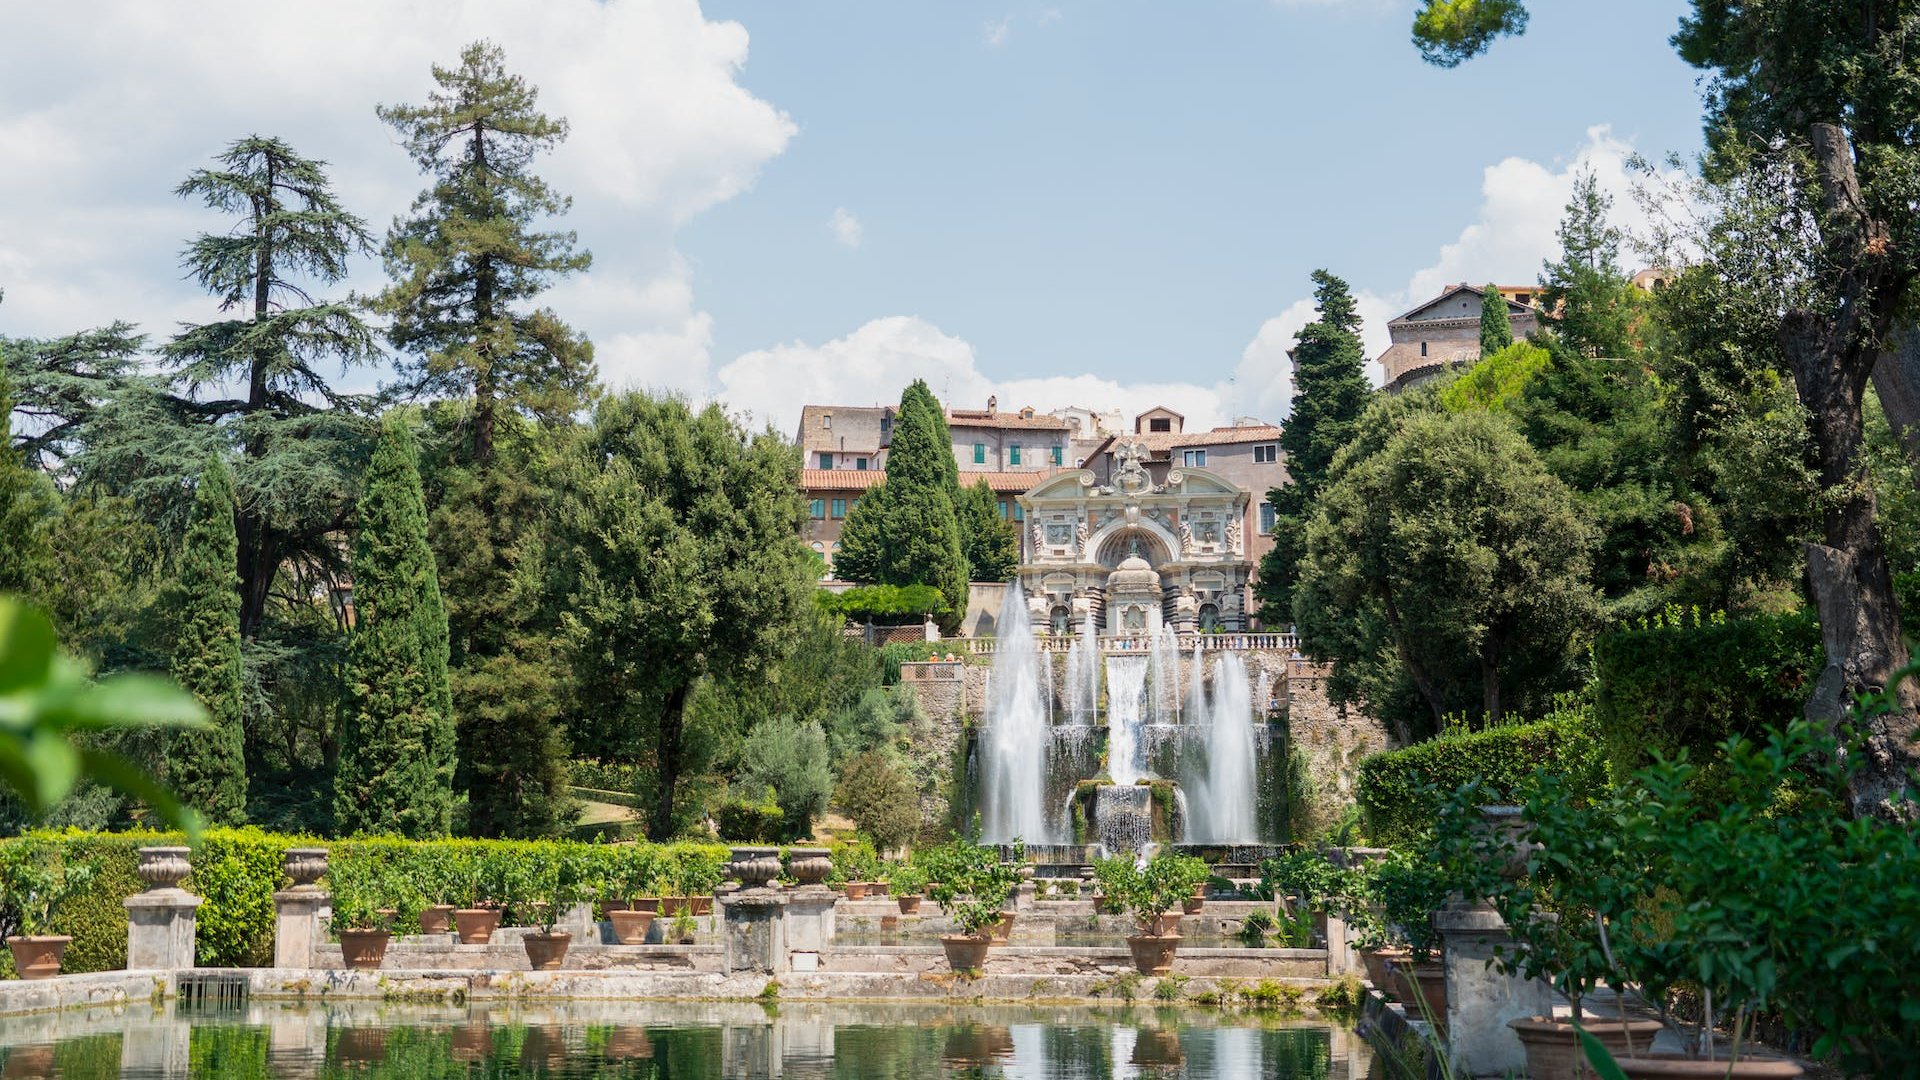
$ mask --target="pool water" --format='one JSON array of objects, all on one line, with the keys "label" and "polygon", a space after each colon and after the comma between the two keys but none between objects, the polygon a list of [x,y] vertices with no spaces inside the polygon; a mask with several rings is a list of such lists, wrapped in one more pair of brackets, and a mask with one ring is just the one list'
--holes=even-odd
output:
[{"label": "pool water", "polygon": [[1283,1080],[1356,1080],[1369,1074],[1372,1056],[1357,1035],[1331,1024],[1138,1005],[1105,1008],[729,1002],[575,1002],[545,1005],[428,1006],[354,1002],[320,1006],[265,1003],[188,1012],[139,1006],[0,1019],[0,1078],[325,1078],[636,1078],[670,1080],[754,1078],[844,1078],[1004,1077],[1019,1080],[1075,1080],[1110,1077],[1272,1078]]}]

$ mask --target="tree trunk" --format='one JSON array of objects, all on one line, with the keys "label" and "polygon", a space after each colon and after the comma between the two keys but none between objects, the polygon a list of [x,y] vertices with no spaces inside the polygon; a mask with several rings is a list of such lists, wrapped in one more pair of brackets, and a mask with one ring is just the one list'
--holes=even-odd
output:
[{"label": "tree trunk", "polygon": [[[1833,729],[1843,723],[1855,698],[1884,689],[1908,661],[1889,567],[1875,519],[1875,495],[1862,453],[1862,405],[1867,382],[1881,357],[1876,344],[1891,330],[1891,315],[1905,285],[1886,271],[1887,226],[1868,215],[1859,187],[1850,141],[1837,125],[1814,124],[1809,134],[1824,205],[1823,242],[1835,276],[1836,313],[1791,308],[1782,317],[1778,336],[1802,405],[1807,409],[1818,458],[1824,544],[1807,545],[1807,581],[1819,615],[1827,662],[1805,709],[1808,717]],[[1903,685],[1894,715],[1874,719],[1867,730],[1866,762],[1849,783],[1853,812],[1904,816],[1912,812],[1894,804],[1909,769],[1920,761],[1911,742],[1920,695]]]},{"label": "tree trunk", "polygon": [[1500,724],[1503,708],[1500,680],[1499,665],[1500,648],[1490,640],[1483,644],[1480,653],[1480,661],[1483,689],[1484,726],[1491,727]]},{"label": "tree trunk", "polygon": [[[1434,717],[1434,731],[1443,730],[1445,713],[1444,702],[1434,681],[1409,645],[1391,594],[1382,598],[1394,639],[1396,651],[1416,689],[1428,703]],[[1400,731],[1402,742],[1410,744],[1413,740],[1411,731]]]},{"label": "tree trunk", "polygon": [[[475,268],[475,312],[476,330],[475,353],[478,366],[475,375],[475,408],[472,452],[475,464],[484,467],[490,459],[494,440],[496,386],[493,357],[486,342],[493,338],[495,317],[494,304],[495,269],[490,255],[481,254]],[[473,136],[473,157],[476,175],[485,176],[488,168],[485,126],[476,125]]]},{"label": "tree trunk", "polygon": [[682,683],[669,693],[663,707],[656,739],[657,773],[656,781],[658,785],[653,814],[646,827],[649,839],[659,842],[670,840],[674,832],[675,796],[683,756],[684,712],[691,683]]},{"label": "tree trunk", "polygon": [[1872,381],[1893,431],[1900,442],[1915,473],[1915,482],[1920,485],[1920,328],[1910,323],[1898,327],[1888,348],[1880,354],[1873,368]]},{"label": "tree trunk", "polygon": [[[243,638],[251,639],[259,634],[278,559],[277,540],[257,510],[248,510],[244,500],[236,499],[236,517],[240,586],[239,628]],[[276,170],[274,158],[266,157],[266,192],[252,199],[255,248],[253,315],[256,324],[265,320],[270,314],[273,273],[273,242],[265,222],[271,210]],[[250,359],[248,399],[245,417],[251,418],[269,407],[268,397],[271,355],[257,352]],[[257,429],[248,435],[242,450],[247,459],[257,461],[265,456],[269,448]]]}]

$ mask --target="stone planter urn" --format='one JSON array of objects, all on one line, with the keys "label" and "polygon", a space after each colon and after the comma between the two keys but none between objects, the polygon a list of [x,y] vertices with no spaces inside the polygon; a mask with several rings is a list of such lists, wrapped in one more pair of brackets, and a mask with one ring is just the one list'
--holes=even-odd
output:
[{"label": "stone planter urn", "polygon": [[970,935],[942,936],[941,941],[949,967],[955,972],[982,971],[993,940],[988,934]]},{"label": "stone planter urn", "polygon": [[1142,975],[1165,975],[1171,971],[1181,937],[1177,934],[1159,935],[1158,934],[1130,936],[1126,939],[1136,970]]},{"label": "stone planter urn", "polygon": [[573,936],[570,932],[558,931],[550,933],[532,932],[523,937],[523,945],[533,970],[544,971],[559,970],[563,964]]},{"label": "stone planter urn", "polygon": [[32,980],[52,978],[60,973],[64,952],[73,939],[69,935],[23,935],[6,938],[6,943],[12,954],[19,979]]},{"label": "stone planter urn", "polygon": [[731,861],[728,871],[741,882],[743,889],[766,889],[780,874],[782,869],[777,847],[737,846],[731,849]]},{"label": "stone planter urn", "polygon": [[655,916],[653,911],[616,910],[608,913],[616,940],[621,945],[635,945],[644,944]]},{"label": "stone planter urn", "polygon": [[354,970],[377,970],[381,965],[390,940],[390,933],[382,930],[368,929],[346,929],[339,931],[339,935],[343,958],[347,968]]},{"label": "stone planter urn", "polygon": [[[1595,1076],[1588,1063],[1576,1030],[1571,1023],[1523,1017],[1508,1022],[1526,1049],[1527,1075],[1534,1080],[1590,1080]],[[1601,1019],[1589,1017],[1584,1027],[1618,1060],[1624,1058],[1631,1049],[1644,1052],[1664,1026],[1658,1020],[1637,1020]]]},{"label": "stone planter urn", "polygon": [[800,887],[821,886],[833,869],[829,849],[818,847],[797,847],[789,849],[788,868]]},{"label": "stone planter urn", "polygon": [[496,908],[463,908],[453,912],[454,924],[458,933],[460,943],[466,945],[486,945],[501,922],[501,911]]},{"label": "stone planter urn", "polygon": [[292,890],[305,891],[317,890],[317,881],[326,874],[328,863],[328,848],[290,848],[285,852],[283,864],[287,876],[292,880]]},{"label": "stone planter urn", "polygon": [[136,872],[146,884],[149,891],[179,888],[190,872],[189,847],[144,847],[139,849],[139,862]]}]

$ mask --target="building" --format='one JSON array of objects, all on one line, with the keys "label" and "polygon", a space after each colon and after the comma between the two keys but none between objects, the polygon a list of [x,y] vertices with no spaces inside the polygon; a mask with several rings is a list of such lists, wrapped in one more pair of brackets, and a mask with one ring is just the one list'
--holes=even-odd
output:
[{"label": "building", "polygon": [[[1461,283],[1447,286],[1440,295],[1400,315],[1388,324],[1391,345],[1375,360],[1385,369],[1386,389],[1395,393],[1457,367],[1472,363],[1479,358],[1479,327],[1485,289]],[[1538,286],[1495,286],[1508,304],[1509,319],[1515,338],[1524,338],[1539,328]]]}]

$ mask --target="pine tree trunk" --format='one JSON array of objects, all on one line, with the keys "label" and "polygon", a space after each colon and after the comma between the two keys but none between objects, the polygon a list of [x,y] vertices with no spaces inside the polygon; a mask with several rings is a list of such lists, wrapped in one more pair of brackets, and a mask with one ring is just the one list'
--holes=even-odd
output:
[{"label": "pine tree trunk", "polygon": [[1498,645],[1489,640],[1482,646],[1480,659],[1483,687],[1483,708],[1485,715],[1485,727],[1497,726],[1501,721],[1503,710],[1499,668],[1500,649]]},{"label": "pine tree trunk", "polygon": [[[245,639],[256,637],[263,623],[265,607],[277,567],[277,544],[270,528],[256,511],[248,511],[244,500],[236,499],[236,523],[240,584],[240,633]],[[253,198],[255,241],[255,269],[253,311],[255,324],[264,321],[270,313],[272,273],[272,247],[266,224],[276,171],[275,161],[269,156],[266,161],[266,195]],[[251,359],[246,417],[250,418],[268,408],[268,384],[271,357],[256,353]],[[249,460],[258,460],[267,454],[265,439],[256,430],[248,435],[242,451]]]},{"label": "pine tree trunk", "polygon": [[649,839],[660,842],[670,840],[673,834],[676,807],[675,796],[683,759],[684,714],[691,684],[682,683],[669,693],[663,707],[656,740],[657,789],[653,814],[647,825]]}]

